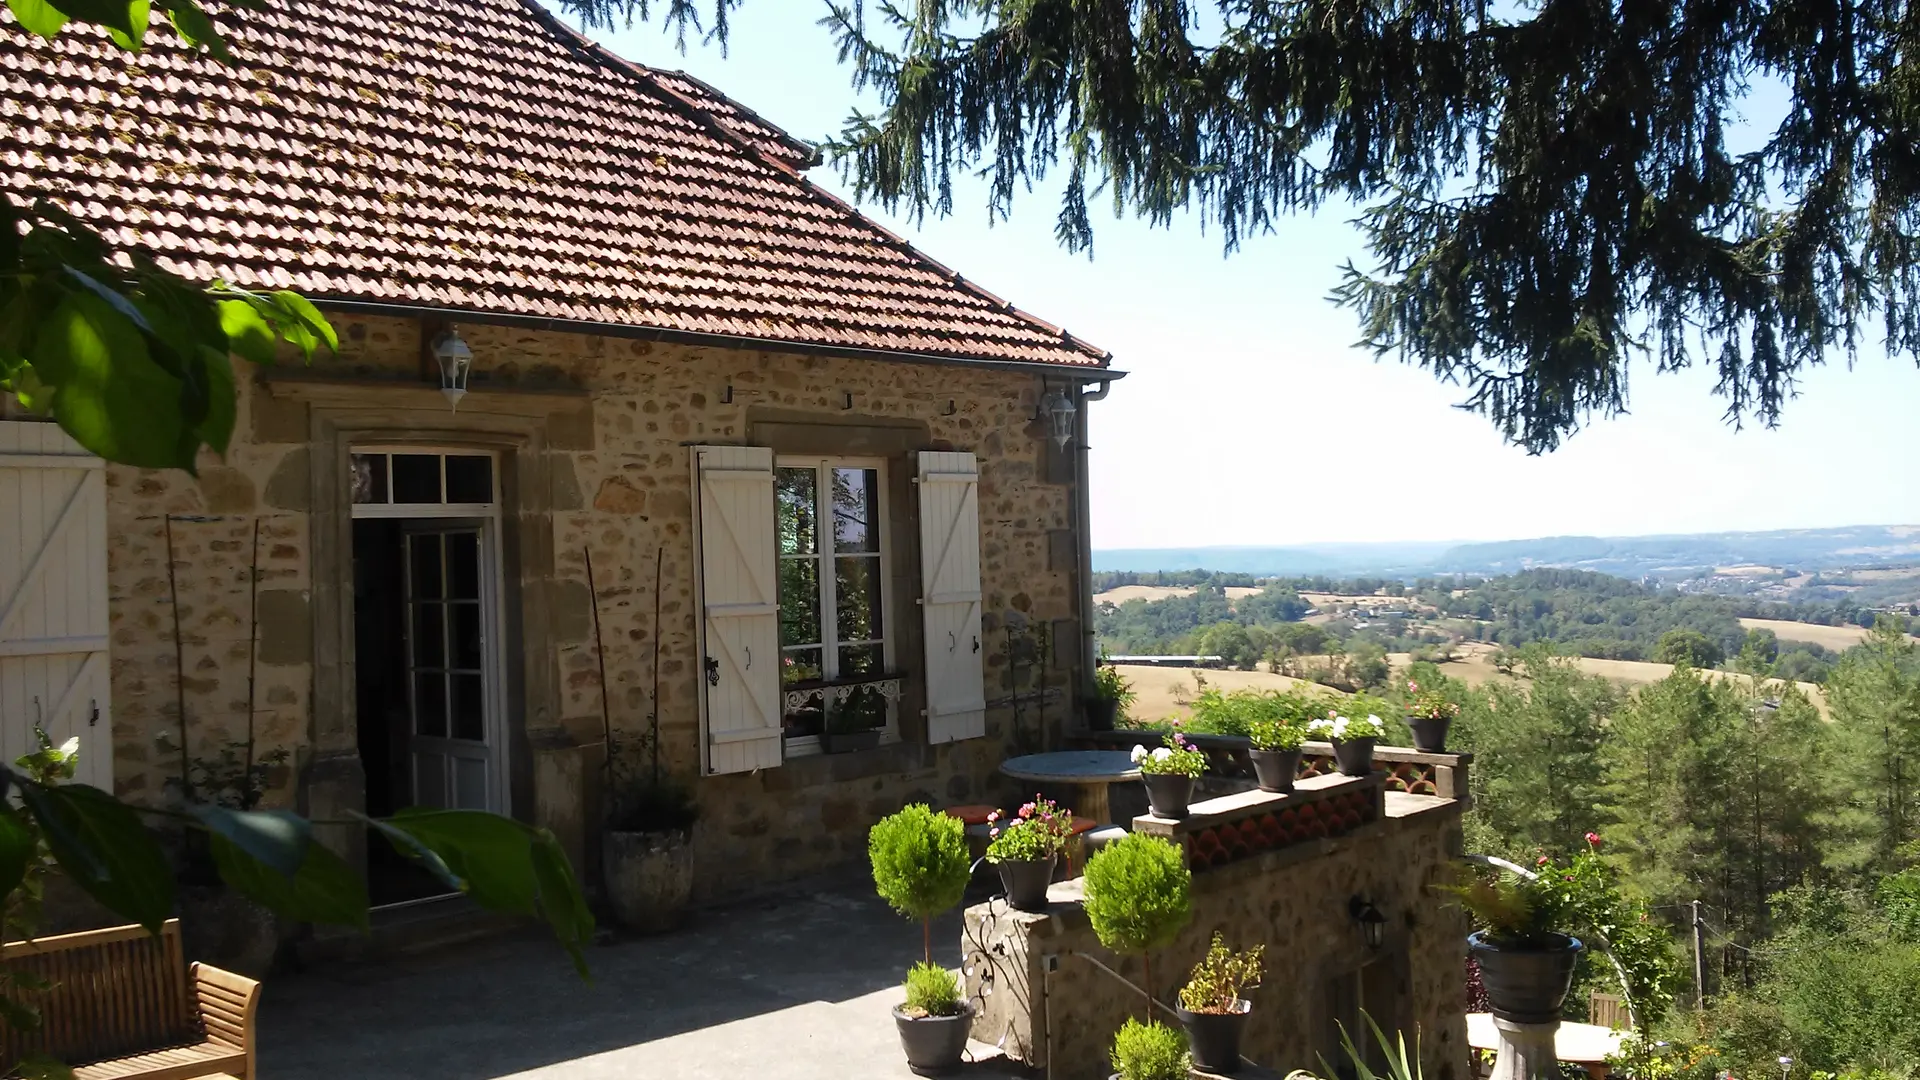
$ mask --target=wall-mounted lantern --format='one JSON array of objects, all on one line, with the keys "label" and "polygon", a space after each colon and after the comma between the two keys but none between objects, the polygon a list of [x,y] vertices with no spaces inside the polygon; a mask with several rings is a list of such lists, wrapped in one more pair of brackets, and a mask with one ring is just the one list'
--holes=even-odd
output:
[{"label": "wall-mounted lantern", "polygon": [[[1060,388],[1054,387],[1044,391],[1040,404],[1040,411],[1048,423],[1051,436],[1057,446],[1063,449],[1072,441],[1075,431],[1076,406],[1071,394]],[[1043,380],[1043,388],[1047,386]]]},{"label": "wall-mounted lantern", "polygon": [[472,351],[460,336],[456,326],[449,325],[446,331],[434,342],[432,351],[440,370],[442,392],[456,411],[460,400],[465,396],[472,365]]},{"label": "wall-mounted lantern", "polygon": [[1383,945],[1386,918],[1374,904],[1360,896],[1356,895],[1350,898],[1348,908],[1350,917],[1358,924],[1367,947],[1371,950],[1377,950]]}]

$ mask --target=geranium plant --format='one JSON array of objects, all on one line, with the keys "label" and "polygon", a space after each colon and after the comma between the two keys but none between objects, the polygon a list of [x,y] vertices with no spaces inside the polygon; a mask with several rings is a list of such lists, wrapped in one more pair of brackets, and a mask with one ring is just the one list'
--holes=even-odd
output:
[{"label": "geranium plant", "polygon": [[1307,733],[1322,735],[1336,742],[1382,737],[1386,730],[1380,717],[1372,714],[1350,717],[1331,710],[1327,716],[1314,719],[1307,724]]},{"label": "geranium plant", "polygon": [[990,862],[1035,861],[1059,855],[1071,834],[1073,815],[1037,793],[1033,800],[1025,804],[1011,817],[1005,817],[997,810],[988,816],[991,839],[985,855]]},{"label": "geranium plant", "polygon": [[1149,751],[1146,747],[1135,745],[1131,758],[1144,775],[1179,775],[1197,779],[1205,772],[1207,761],[1206,755],[1176,731],[1171,737],[1172,746],[1162,746]]},{"label": "geranium plant", "polygon": [[1264,719],[1251,724],[1249,728],[1249,740],[1252,749],[1264,751],[1289,751],[1298,749],[1305,740],[1307,732],[1305,723],[1296,719]]},{"label": "geranium plant", "polygon": [[1408,680],[1407,685],[1409,695],[1408,716],[1425,719],[1449,719],[1457,717],[1460,711],[1460,704],[1451,700],[1441,691],[1433,689],[1423,691],[1415,680]]}]

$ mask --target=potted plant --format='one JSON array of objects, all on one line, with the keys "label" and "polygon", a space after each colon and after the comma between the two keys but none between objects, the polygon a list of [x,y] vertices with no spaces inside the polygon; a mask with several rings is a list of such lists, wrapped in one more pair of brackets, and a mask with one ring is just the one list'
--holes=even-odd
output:
[{"label": "potted plant", "polygon": [[996,867],[1011,906],[1017,910],[1037,912],[1046,910],[1048,889],[1058,857],[1071,834],[1072,814],[1037,794],[1033,800],[1023,805],[1011,819],[1003,819],[998,810],[989,815],[990,839],[985,858]]},{"label": "potted plant", "polygon": [[1206,769],[1206,756],[1176,731],[1171,736],[1172,746],[1162,746],[1149,751],[1143,746],[1135,745],[1131,758],[1140,770],[1149,796],[1150,811],[1157,816],[1174,820],[1186,816],[1195,781]]},{"label": "potted plant", "polygon": [[1302,744],[1306,735],[1307,702],[1296,694],[1273,695],[1263,715],[1249,724],[1250,755],[1260,789],[1269,792],[1291,792],[1298,773]]},{"label": "potted plant", "polygon": [[906,1001],[892,1011],[910,1070],[928,1076],[958,1068],[975,1010],[971,1002],[962,1000],[954,974],[931,963],[931,918],[961,902],[970,876],[970,862],[963,822],[921,804],[912,804],[875,824],[869,834],[869,857],[876,890],[898,913],[921,922],[923,931],[923,961],[910,970],[906,982]]},{"label": "potted plant", "polygon": [[1188,1052],[1186,1040],[1179,1031],[1155,1021],[1144,1022],[1129,1018],[1115,1036],[1110,1056],[1113,1069],[1112,1080],[1187,1080],[1194,1063]]},{"label": "potted plant", "polygon": [[1191,875],[1180,848],[1165,839],[1142,833],[1131,833],[1100,849],[1085,865],[1083,907],[1101,944],[1117,953],[1142,956],[1144,987],[1151,1016],[1152,995],[1150,951],[1170,943],[1191,919]]},{"label": "potted plant", "polygon": [[1092,694],[1086,702],[1086,716],[1089,729],[1096,731],[1109,731],[1114,729],[1118,720],[1134,702],[1137,696],[1128,682],[1115,667],[1105,662],[1104,658],[1094,671],[1092,683]]},{"label": "potted plant", "polygon": [[646,934],[667,932],[684,923],[691,896],[693,873],[691,833],[699,812],[690,789],[679,781],[624,768],[615,743],[615,760],[608,774],[613,783],[608,793],[606,826],[602,840],[602,868],[606,900],[617,922],[630,931]]},{"label": "potted plant", "polygon": [[845,700],[828,708],[824,726],[819,738],[822,751],[831,755],[872,749],[878,746],[886,720],[886,700],[874,686],[860,686],[852,689]]},{"label": "potted plant", "polygon": [[1468,938],[1469,953],[1477,964],[1494,1015],[1516,1023],[1547,1024],[1558,1021],[1584,944],[1561,928],[1573,913],[1564,874],[1542,855],[1536,877],[1470,870],[1463,881],[1446,886],[1479,927]]},{"label": "potted plant", "polygon": [[[1327,716],[1314,719],[1306,726],[1309,734],[1320,734],[1332,740],[1338,770],[1344,775],[1363,776],[1372,772],[1375,746],[1384,732],[1384,724],[1377,714],[1368,713],[1364,717],[1343,715],[1336,710],[1330,710]],[[1349,702],[1350,709],[1359,702]]]},{"label": "potted plant", "polygon": [[[183,949],[190,960],[202,961],[250,977],[264,976],[272,967],[281,947],[281,920],[272,910],[225,884],[217,868],[211,832],[189,828],[180,834],[180,862],[177,875]],[[171,783],[189,815],[195,806],[211,806],[240,811],[258,811],[268,792],[284,783],[290,753],[284,747],[258,753],[244,741],[229,740],[210,758],[191,758],[186,765],[186,783]]]},{"label": "potted plant", "polygon": [[1460,704],[1452,701],[1441,691],[1436,689],[1422,690],[1417,682],[1410,679],[1407,684],[1410,697],[1407,713],[1407,722],[1411,730],[1415,749],[1430,753],[1445,753],[1445,743],[1451,724],[1460,711]]},{"label": "potted plant", "polygon": [[1233,1074],[1240,1065],[1239,1041],[1252,1004],[1242,995],[1261,984],[1263,945],[1237,953],[1228,948],[1222,935],[1215,931],[1206,956],[1194,968],[1180,994],[1176,1012],[1185,1027],[1195,1067],[1220,1074]]}]

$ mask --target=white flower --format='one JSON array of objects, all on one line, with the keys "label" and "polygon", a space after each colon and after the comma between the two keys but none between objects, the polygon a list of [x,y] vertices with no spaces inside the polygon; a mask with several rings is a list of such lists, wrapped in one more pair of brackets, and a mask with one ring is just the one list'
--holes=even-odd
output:
[{"label": "white flower", "polygon": [[1145,747],[1140,745],[1134,745],[1130,756],[1132,761],[1137,764],[1147,759],[1147,751]]},{"label": "white flower", "polygon": [[79,737],[75,736],[65,741],[59,748],[61,754],[70,757],[76,754],[79,748],[80,742]]},{"label": "white flower", "polygon": [[1152,758],[1156,761],[1165,761],[1171,758],[1173,751],[1164,746],[1155,749],[1152,753]]},{"label": "white flower", "polygon": [[1376,715],[1369,715],[1366,722],[1379,733],[1384,731],[1384,724],[1380,717]]},{"label": "white flower", "polygon": [[1332,719],[1326,718],[1316,718],[1307,723],[1307,731],[1316,733],[1333,731],[1335,725]]}]

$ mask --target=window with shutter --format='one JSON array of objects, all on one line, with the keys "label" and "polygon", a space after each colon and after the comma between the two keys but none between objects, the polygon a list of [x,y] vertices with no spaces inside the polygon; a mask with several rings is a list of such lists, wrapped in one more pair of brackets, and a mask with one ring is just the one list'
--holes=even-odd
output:
[{"label": "window with shutter", "polygon": [[33,728],[43,727],[56,744],[76,735],[80,738],[79,781],[112,791],[112,747],[109,702],[108,626],[104,465],[51,423],[0,421],[0,760],[10,761],[35,748]]},{"label": "window with shutter", "polygon": [[981,622],[982,606],[978,504],[978,467],[974,455],[962,452],[925,452],[918,454],[923,602],[925,631],[928,738],[935,743],[978,737],[985,735],[985,703]]},{"label": "window with shutter", "polygon": [[692,448],[698,502],[695,543],[701,560],[697,586],[701,616],[701,711],[707,773],[735,773],[780,765],[782,758],[778,581],[776,570],[776,526],[773,452],[765,447],[711,446]]}]

